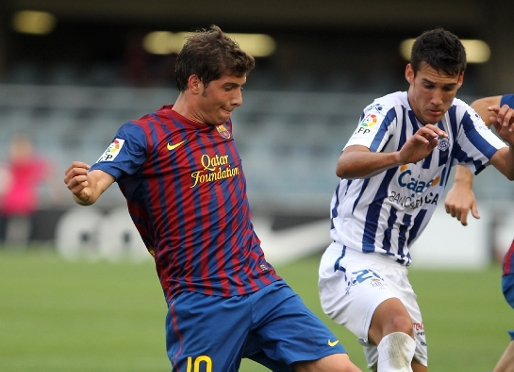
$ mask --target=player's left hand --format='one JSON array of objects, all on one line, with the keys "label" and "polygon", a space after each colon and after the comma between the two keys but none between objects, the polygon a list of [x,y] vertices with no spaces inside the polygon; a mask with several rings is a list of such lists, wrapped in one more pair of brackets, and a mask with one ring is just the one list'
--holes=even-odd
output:
[{"label": "player's left hand", "polygon": [[446,212],[459,221],[463,226],[467,226],[467,222],[468,212],[471,211],[471,215],[476,219],[480,218],[474,193],[470,187],[460,187],[456,182],[453,187],[449,191],[445,199],[445,206]]}]

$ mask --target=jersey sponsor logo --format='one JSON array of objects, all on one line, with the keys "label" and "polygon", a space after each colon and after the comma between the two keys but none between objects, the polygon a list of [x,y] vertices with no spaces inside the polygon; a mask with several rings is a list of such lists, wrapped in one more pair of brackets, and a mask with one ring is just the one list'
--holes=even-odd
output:
[{"label": "jersey sponsor logo", "polygon": [[204,169],[190,173],[193,180],[193,185],[189,188],[193,188],[200,184],[206,183],[237,176],[239,175],[239,168],[232,168],[230,164],[228,155],[220,155],[210,156],[204,153],[200,158],[200,163]]},{"label": "jersey sponsor logo", "polygon": [[398,192],[392,191],[388,197],[389,201],[398,205],[404,208],[416,209],[421,207],[426,204],[433,204],[437,205],[439,194],[430,193],[424,196],[417,197],[417,198],[410,196],[405,196]]},{"label": "jersey sponsor logo", "polygon": [[103,161],[113,161],[117,156],[120,152],[124,144],[125,140],[116,138],[108,147],[102,155],[97,161],[97,163]]},{"label": "jersey sponsor logo", "polygon": [[408,169],[406,165],[399,167],[401,172],[398,178],[398,183],[400,187],[404,187],[413,192],[412,196],[414,196],[414,193],[419,194],[423,193],[432,187],[436,186],[440,181],[442,177],[438,176],[433,179],[426,181],[415,179],[412,175],[412,171]]},{"label": "jersey sponsor logo", "polygon": [[231,134],[223,124],[219,125],[217,125],[216,128],[218,132],[222,137],[226,139],[230,139],[231,138]]},{"label": "jersey sponsor logo", "polygon": [[169,144],[167,144],[167,148],[170,152],[171,151],[175,149],[184,143],[185,143],[185,140],[178,143],[174,144],[167,143]]},{"label": "jersey sponsor logo", "polygon": [[377,115],[373,114],[367,114],[361,121],[357,130],[356,133],[365,134],[367,134],[371,132],[371,128],[377,124],[378,123],[378,119]]},{"label": "jersey sponsor logo", "polygon": [[[391,191],[388,198],[389,201],[404,208],[416,209],[421,207],[426,204],[433,204],[437,205],[439,194],[437,193],[428,192],[429,188],[437,186],[441,180],[441,175],[427,181],[422,180],[412,177],[412,171],[408,169],[407,164],[400,167],[401,174],[398,177],[398,185],[403,189],[399,191]],[[405,195],[402,191],[405,189],[409,191],[409,195]]]},{"label": "jersey sponsor logo", "polygon": [[331,341],[329,338],[328,340],[328,344],[331,348],[332,347],[336,346],[339,342],[339,340]]}]

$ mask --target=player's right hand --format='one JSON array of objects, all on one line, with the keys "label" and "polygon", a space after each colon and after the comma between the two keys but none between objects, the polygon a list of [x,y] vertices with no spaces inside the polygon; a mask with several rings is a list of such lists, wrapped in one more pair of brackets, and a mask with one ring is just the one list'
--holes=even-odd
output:
[{"label": "player's right hand", "polygon": [[75,161],[66,169],[65,173],[64,182],[75,197],[79,202],[83,202],[87,203],[91,196],[91,190],[90,185],[88,179],[88,171],[91,167],[89,165],[83,162]]},{"label": "player's right hand", "polygon": [[429,155],[438,144],[439,138],[448,138],[448,134],[433,124],[427,124],[421,128],[410,138],[407,141],[400,150],[399,155],[401,164],[415,163],[423,159]]}]

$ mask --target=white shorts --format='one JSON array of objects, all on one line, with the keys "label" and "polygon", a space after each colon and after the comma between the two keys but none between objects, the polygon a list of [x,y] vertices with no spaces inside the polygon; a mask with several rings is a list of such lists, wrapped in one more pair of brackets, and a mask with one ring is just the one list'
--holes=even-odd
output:
[{"label": "white shorts", "polygon": [[345,247],[339,243],[334,242],[327,249],[322,257],[319,270],[319,292],[321,304],[324,311],[332,320],[344,326],[357,336],[360,344],[364,346],[364,351],[369,367],[376,366],[378,358],[377,346],[369,342],[368,335],[372,317],[376,308],[384,301],[390,298],[399,298],[406,308],[412,319],[416,344],[415,359],[423,365],[427,367],[427,347],[424,328],[421,313],[416,300],[416,296],[408,280],[406,267],[399,264],[382,254],[371,253],[367,254]]}]

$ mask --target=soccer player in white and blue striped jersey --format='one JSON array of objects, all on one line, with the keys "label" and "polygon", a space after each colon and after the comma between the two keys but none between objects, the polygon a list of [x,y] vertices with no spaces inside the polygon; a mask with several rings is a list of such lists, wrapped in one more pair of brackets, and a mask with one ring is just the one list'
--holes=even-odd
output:
[{"label": "soccer player in white and blue striped jersey", "polygon": [[462,84],[466,67],[465,50],[460,40],[452,33],[439,28],[425,32],[413,44],[410,63],[406,65],[405,76],[409,84],[408,91],[392,93],[377,99],[365,108],[355,131],[345,146],[337,164],[336,173],[341,179],[331,201],[331,236],[333,243],[327,248],[320,263],[319,282],[320,299],[323,309],[328,316],[354,333],[364,348],[369,368],[376,371],[428,371],[427,345],[421,313],[413,290],[407,277],[407,267],[411,262],[409,248],[423,231],[436,208],[449,178],[451,167],[460,164],[477,174],[491,163],[510,180],[514,179],[514,111],[507,106],[492,108],[500,120],[494,125],[499,138],[487,127],[477,113],[467,104],[455,97]]}]

